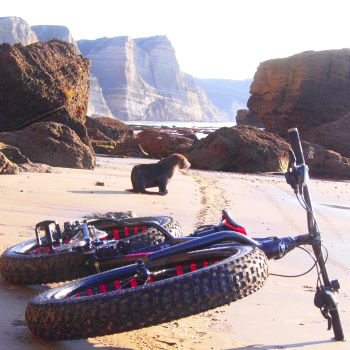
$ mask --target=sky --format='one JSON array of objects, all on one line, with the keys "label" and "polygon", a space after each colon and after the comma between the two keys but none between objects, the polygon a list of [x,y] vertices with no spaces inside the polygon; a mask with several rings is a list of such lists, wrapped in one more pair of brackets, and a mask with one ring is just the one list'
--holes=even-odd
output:
[{"label": "sky", "polygon": [[259,64],[270,59],[286,57],[308,50],[321,50],[350,48],[350,0],[344,0],[213,0],[49,0],[12,0],[1,2],[0,17],[15,16],[23,18],[29,25],[62,25],[68,27],[76,41],[82,39],[96,39],[102,37],[128,36],[132,38],[147,37],[157,35],[166,35],[173,45],[181,70],[198,78],[211,78],[240,80],[253,78]]}]

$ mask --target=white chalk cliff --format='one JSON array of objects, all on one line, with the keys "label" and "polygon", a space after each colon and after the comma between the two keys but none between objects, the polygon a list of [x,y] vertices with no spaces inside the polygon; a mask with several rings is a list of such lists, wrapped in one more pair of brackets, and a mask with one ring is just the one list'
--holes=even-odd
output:
[{"label": "white chalk cliff", "polygon": [[17,43],[21,43],[24,46],[38,41],[37,35],[31,28],[26,21],[19,17],[0,17],[0,43],[9,43],[11,46]]},{"label": "white chalk cliff", "polygon": [[204,92],[195,82],[193,77],[180,71],[179,65],[175,55],[175,51],[170,42],[165,36],[158,36],[149,38],[133,39],[126,37],[102,38],[95,40],[78,40],[78,46],[83,55],[91,60],[92,64],[91,69],[92,74],[96,76],[102,89],[106,101],[111,111],[118,119],[127,120],[188,121],[220,121],[225,120],[225,115],[218,110],[208,99]]}]

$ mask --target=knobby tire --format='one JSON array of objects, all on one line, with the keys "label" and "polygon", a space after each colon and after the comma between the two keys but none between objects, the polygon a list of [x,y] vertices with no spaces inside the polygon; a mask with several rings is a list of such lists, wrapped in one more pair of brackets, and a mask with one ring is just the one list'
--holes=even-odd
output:
[{"label": "knobby tire", "polygon": [[[238,246],[234,248],[216,248],[186,253],[173,257],[167,257],[161,261],[151,262],[148,268],[155,280],[151,283],[134,285],[123,284],[124,288],[120,288],[120,282],[112,279],[118,279],[118,271],[125,268],[117,269],[98,274],[51,289],[35,297],[28,305],[26,311],[26,322],[31,331],[39,337],[51,340],[57,340],[85,338],[128,331],[162,323],[200,313],[229,303],[250,295],[263,286],[268,274],[267,258],[263,252],[257,248],[249,246]],[[167,277],[168,271],[173,271],[174,275]],[[179,269],[184,271],[180,274],[175,274]],[[113,285],[118,285],[118,289],[113,290]],[[161,277],[163,272],[165,277]]]}]

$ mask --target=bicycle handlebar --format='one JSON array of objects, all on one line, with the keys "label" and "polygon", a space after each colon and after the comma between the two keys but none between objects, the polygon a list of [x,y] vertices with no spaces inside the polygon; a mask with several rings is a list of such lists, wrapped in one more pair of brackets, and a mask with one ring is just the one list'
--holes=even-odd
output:
[{"label": "bicycle handlebar", "polygon": [[296,158],[296,164],[299,165],[305,164],[305,162],[302,147],[299,135],[298,129],[296,128],[290,128],[288,131],[292,147],[293,150]]}]

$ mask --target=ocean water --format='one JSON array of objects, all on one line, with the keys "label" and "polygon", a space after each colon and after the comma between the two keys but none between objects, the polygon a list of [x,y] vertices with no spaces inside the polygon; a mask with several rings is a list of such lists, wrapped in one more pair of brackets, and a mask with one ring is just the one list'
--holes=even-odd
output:
[{"label": "ocean water", "polygon": [[124,121],[125,124],[132,125],[140,125],[157,127],[161,128],[162,126],[171,127],[176,127],[187,128],[192,129],[198,138],[199,139],[205,138],[209,133],[214,131],[222,127],[231,127],[236,125],[236,122],[199,122],[191,121],[187,122],[179,121]]},{"label": "ocean water", "polygon": [[122,121],[126,124],[131,125],[141,125],[159,127],[163,126],[172,127],[180,127],[198,129],[211,129],[215,130],[222,127],[231,127],[236,125],[236,122],[200,122],[190,121],[186,122],[180,121]]}]

